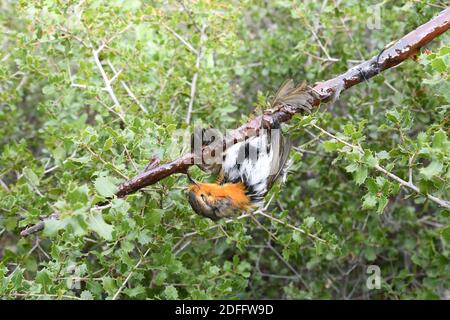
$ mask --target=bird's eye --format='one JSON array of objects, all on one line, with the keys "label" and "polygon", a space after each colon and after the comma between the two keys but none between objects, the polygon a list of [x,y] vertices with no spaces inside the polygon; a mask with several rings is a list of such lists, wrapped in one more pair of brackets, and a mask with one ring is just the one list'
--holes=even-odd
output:
[{"label": "bird's eye", "polygon": [[203,194],[201,194],[201,197],[204,202],[206,202],[206,196]]}]

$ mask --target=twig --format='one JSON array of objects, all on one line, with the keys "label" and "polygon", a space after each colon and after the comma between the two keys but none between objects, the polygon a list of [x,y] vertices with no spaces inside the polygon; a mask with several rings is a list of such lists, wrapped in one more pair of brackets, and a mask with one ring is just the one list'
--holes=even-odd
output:
[{"label": "twig", "polygon": [[137,263],[132,269],[122,284],[116,292],[113,297],[112,300],[116,300],[121,292],[124,288],[130,279],[134,272],[140,265],[144,260],[148,253],[149,253],[151,248],[148,248],[147,250]]},{"label": "twig", "polygon": [[408,164],[408,177],[409,175],[408,183],[413,184],[413,162],[416,156],[416,153],[414,153],[413,156],[409,157]]},{"label": "twig", "polygon": [[318,241],[323,243],[327,243],[327,241],[315,235],[310,233],[303,229],[297,227],[293,225],[274,217],[265,213],[261,211],[256,211],[255,214],[259,214],[271,220],[284,225],[290,228],[308,236]]},{"label": "twig", "polygon": [[192,52],[197,56],[199,55],[199,52],[187,41],[177,33],[171,28],[164,23],[162,21],[161,25],[169,31],[179,40]]},{"label": "twig", "polygon": [[203,24],[201,29],[200,38],[200,42],[199,47],[197,51],[196,64],[195,62],[196,71],[192,79],[191,85],[190,98],[188,107],[188,111],[186,117],[186,123],[189,124],[191,119],[191,115],[194,101],[196,90],[197,81],[200,67],[201,61],[203,54],[203,45],[206,37],[205,36],[206,24]]},{"label": "twig", "polygon": [[174,253],[175,257],[177,255],[187,247],[192,241],[190,238],[188,241],[187,241],[175,252]]},{"label": "twig", "polygon": [[110,165],[116,173],[122,177],[123,178],[128,179],[128,177],[124,174],[113,164],[106,161],[98,154],[94,151],[87,145],[83,144],[82,146],[86,148],[91,154],[105,165]]},{"label": "twig", "polygon": [[[125,81],[121,80],[120,81],[120,82],[122,86],[130,97],[131,97],[144,113],[148,114],[148,110],[142,105],[135,95],[128,86]],[[109,59],[107,62],[110,67],[115,74],[115,76],[118,75],[118,74],[115,68],[110,61]]]},{"label": "twig", "polygon": [[112,113],[118,117],[122,125],[123,124],[124,126],[125,122],[125,119],[123,115],[123,114],[117,112],[112,108],[114,107],[110,107],[100,99],[101,98],[97,96],[96,99],[99,103],[105,107],[108,111]]},{"label": "twig", "polygon": [[0,184],[7,193],[10,193],[10,190],[6,183],[0,178]]},{"label": "twig", "polygon": [[306,25],[312,34],[313,36],[316,40],[322,50],[325,54],[327,58],[328,61],[333,61],[333,59],[329,54],[327,50],[316,33],[313,28],[308,22],[305,18],[304,20]]},{"label": "twig", "polygon": [[98,68],[103,79],[103,81],[105,85],[105,90],[107,91],[115,105],[120,107],[120,103],[116,96],[111,84],[112,83],[108,77],[99,59],[99,52],[104,48],[101,46],[97,49],[92,49],[92,54],[94,58],[94,60]]},{"label": "twig", "polygon": [[[396,181],[401,185],[407,188],[412,190],[418,194],[423,195],[440,206],[445,208],[450,209],[450,202],[439,198],[429,194],[423,194],[417,186],[410,182],[404,180],[377,164],[374,167],[374,169],[384,174],[390,178]],[[339,138],[314,124],[311,125],[326,135],[356,150],[362,154],[364,154],[363,148],[351,144],[346,141]]]}]

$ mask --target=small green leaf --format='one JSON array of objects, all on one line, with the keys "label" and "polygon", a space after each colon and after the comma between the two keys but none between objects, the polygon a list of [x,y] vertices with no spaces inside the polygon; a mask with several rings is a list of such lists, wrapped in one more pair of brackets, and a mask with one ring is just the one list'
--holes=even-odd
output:
[{"label": "small green leaf", "polygon": [[296,230],[292,233],[292,237],[293,241],[299,244],[301,244],[305,241],[304,240],[300,232]]},{"label": "small green leaf", "polygon": [[369,247],[364,250],[364,253],[366,260],[370,261],[374,261],[376,258],[376,254],[374,249]]},{"label": "small green leaf", "polygon": [[94,299],[92,293],[90,291],[86,290],[85,290],[81,292],[80,297],[83,300],[92,300]]},{"label": "small green leaf", "polygon": [[370,177],[366,181],[366,186],[369,192],[374,194],[378,192],[380,189],[377,183],[374,179]]},{"label": "small green leaf", "polygon": [[445,241],[450,242],[450,226],[448,226],[444,227],[444,228],[440,230],[440,233],[445,240]]},{"label": "small green leaf", "polygon": [[388,159],[390,156],[388,152],[383,150],[384,151],[381,151],[377,153],[376,154],[377,158],[381,160],[386,159]]},{"label": "small green leaf", "polygon": [[128,288],[124,290],[124,294],[125,292],[130,298],[134,298],[145,293],[146,292],[145,287],[139,284],[136,287],[132,288]]},{"label": "small green leaf", "polygon": [[307,228],[311,228],[314,223],[316,219],[313,217],[309,217],[305,218],[304,222]]},{"label": "small green leaf", "polygon": [[359,166],[358,163],[354,162],[355,163],[352,163],[345,167],[346,172],[352,173],[356,171],[357,170]]},{"label": "small green leaf", "polygon": [[442,130],[440,130],[436,132],[433,137],[433,142],[432,144],[433,148],[443,148],[445,145],[447,138],[446,133]]},{"label": "small green leaf", "polygon": [[443,59],[441,58],[436,58],[431,62],[431,66],[438,72],[445,72],[446,70],[446,65]]},{"label": "small green leaf", "polygon": [[109,151],[111,148],[113,144],[113,138],[109,137],[111,138],[108,138],[105,142],[103,146],[103,151]]},{"label": "small green leaf", "polygon": [[167,299],[174,300],[178,299],[178,292],[176,288],[174,286],[170,285],[166,287],[164,291],[164,294]]},{"label": "small green leaf", "polygon": [[105,276],[104,278],[103,276],[102,282],[103,288],[110,294],[115,293],[117,289],[116,283],[114,279],[109,276]]},{"label": "small green leaf", "polygon": [[159,225],[162,216],[164,212],[163,210],[159,209],[153,209],[151,212],[146,215],[146,223],[148,227],[154,227],[158,225]]},{"label": "small green leaf", "polygon": [[117,190],[117,186],[113,183],[109,177],[98,177],[95,182],[94,184],[96,189],[99,194],[105,197],[110,197],[114,195]]},{"label": "small green leaf", "polygon": [[395,123],[399,122],[400,118],[400,113],[396,110],[391,110],[386,113],[386,115],[387,119]]},{"label": "small green leaf", "polygon": [[29,182],[35,186],[39,186],[40,181],[38,176],[36,175],[34,171],[29,168],[25,167],[23,170],[23,173],[25,177],[26,177]]},{"label": "small green leaf", "polygon": [[441,162],[434,160],[425,168],[420,169],[420,173],[423,175],[426,180],[430,180],[433,177],[437,175],[441,172],[443,168],[443,164]]},{"label": "small green leaf", "polygon": [[70,203],[79,203],[86,204],[88,200],[88,198],[89,188],[85,185],[83,185],[69,192],[67,199]]},{"label": "small green leaf", "polygon": [[376,166],[377,164],[378,166],[378,159],[372,155],[370,154],[366,156],[364,160],[367,165],[372,168]]},{"label": "small green leaf", "polygon": [[50,237],[55,235],[59,230],[63,229],[67,226],[68,222],[69,219],[50,219],[45,222],[43,234]]},{"label": "small green leaf", "polygon": [[363,166],[359,166],[355,173],[354,172],[354,177],[356,184],[361,185],[366,179],[368,174],[368,170],[367,168]]},{"label": "small green leaf", "polygon": [[375,207],[376,203],[377,203],[377,199],[375,195],[371,194],[367,194],[364,196],[363,209],[369,209]]},{"label": "small green leaf", "polygon": [[105,222],[101,213],[95,213],[91,215],[90,215],[87,220],[89,228],[97,233],[102,237],[107,240],[110,241],[112,240],[112,236],[113,226],[110,225]]},{"label": "small green leaf", "polygon": [[387,197],[382,196],[378,201],[378,205],[377,212],[378,214],[382,214],[383,213],[385,208],[389,201]]},{"label": "small green leaf", "polygon": [[214,276],[219,274],[220,270],[220,268],[216,266],[212,266],[209,268],[209,272]]},{"label": "small green leaf", "polygon": [[331,140],[323,142],[323,146],[325,151],[327,152],[331,152],[336,150],[344,146],[343,145],[341,142],[340,142],[334,139]]},{"label": "small green leaf", "polygon": [[37,273],[35,279],[36,283],[42,284],[41,285],[45,288],[46,288],[52,284],[53,278],[50,272],[46,269],[43,269]]}]

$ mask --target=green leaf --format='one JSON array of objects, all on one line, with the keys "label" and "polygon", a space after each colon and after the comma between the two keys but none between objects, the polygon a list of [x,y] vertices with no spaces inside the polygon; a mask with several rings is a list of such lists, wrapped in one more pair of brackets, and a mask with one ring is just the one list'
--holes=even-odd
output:
[{"label": "green leaf", "polygon": [[445,145],[447,140],[447,136],[445,132],[442,130],[440,130],[436,132],[433,137],[433,142],[432,144],[433,148],[443,148]]},{"label": "green leaf", "polygon": [[376,254],[374,249],[370,247],[364,250],[364,255],[366,259],[367,260],[371,262],[375,260],[376,258]]},{"label": "green leaf", "polygon": [[44,288],[48,288],[52,283],[53,281],[51,273],[46,269],[43,269],[37,273],[35,279],[36,283],[37,283],[41,284]]},{"label": "green leaf", "polygon": [[103,146],[103,151],[109,151],[111,148],[113,144],[113,138],[109,137],[111,138],[108,138],[105,142]]},{"label": "green leaf", "polygon": [[323,146],[325,151],[327,152],[331,152],[343,147],[344,145],[344,144],[334,139],[331,139],[333,140],[329,140],[322,143]]},{"label": "green leaf", "polygon": [[379,214],[381,214],[383,213],[385,208],[389,201],[387,197],[382,196],[378,201],[379,205],[378,203],[377,213]]},{"label": "green leaf", "polygon": [[364,160],[367,165],[372,168],[376,166],[377,164],[378,166],[378,159],[372,155],[371,154],[364,156]]},{"label": "green leaf", "polygon": [[36,175],[34,171],[29,168],[25,167],[23,170],[23,173],[26,178],[31,184],[35,186],[39,186],[40,181],[38,176]]},{"label": "green leaf", "polygon": [[356,171],[358,169],[359,165],[359,164],[355,162],[353,163],[352,163],[345,167],[346,172],[352,173]]},{"label": "green leaf", "polygon": [[446,65],[443,59],[439,58],[435,58],[431,63],[431,66],[438,72],[445,72],[447,68],[446,69]]},{"label": "green leaf", "polygon": [[112,294],[116,292],[117,288],[116,281],[112,278],[109,276],[105,276],[104,278],[103,276],[102,283],[104,290],[110,294]]},{"label": "green leaf", "polygon": [[377,199],[375,195],[371,194],[366,194],[364,197],[363,205],[363,209],[369,209],[375,207],[375,206],[377,203]]},{"label": "green leaf", "polygon": [[220,270],[220,268],[216,266],[212,266],[209,268],[209,272],[212,273],[210,274],[214,276],[219,274]]},{"label": "green leaf", "polygon": [[83,300],[92,300],[94,299],[92,293],[90,291],[86,290],[85,290],[81,292],[80,297]]},{"label": "green leaf", "polygon": [[304,240],[301,233],[299,231],[295,230],[294,230],[292,234],[292,237],[293,241],[299,244],[301,244],[305,241]]},{"label": "green leaf", "polygon": [[158,226],[160,223],[164,210],[158,209],[153,209],[151,212],[146,215],[146,225],[151,228]]},{"label": "green leaf", "polygon": [[128,295],[131,298],[135,298],[143,294],[145,294],[146,290],[145,287],[139,284],[136,287],[132,288],[128,288],[124,290],[124,293]]},{"label": "green leaf", "polygon": [[443,168],[443,164],[441,162],[434,160],[425,168],[420,169],[420,173],[423,175],[426,180],[430,180],[433,177],[441,173]]},{"label": "green leaf", "polygon": [[94,213],[88,216],[87,222],[90,229],[94,231],[106,240],[111,241],[112,239],[113,226],[110,225],[105,222],[101,213]]},{"label": "green leaf", "polygon": [[307,228],[311,228],[313,225],[316,219],[313,217],[307,217],[306,219],[305,217],[304,224],[305,224]]},{"label": "green leaf", "polygon": [[364,166],[359,166],[355,173],[354,172],[354,177],[356,184],[361,185],[366,179],[368,175],[368,169]]},{"label": "green leaf", "polygon": [[381,160],[388,159],[390,156],[388,152],[383,150],[384,151],[381,151],[377,153],[376,154],[377,158]]},{"label": "green leaf", "polygon": [[395,123],[398,123],[400,120],[400,113],[398,111],[394,109],[387,112],[386,115],[387,119]]},{"label": "green leaf", "polygon": [[440,232],[441,236],[446,240],[444,241],[450,242],[450,226],[447,226],[440,230]]},{"label": "green leaf", "polygon": [[165,297],[170,300],[174,300],[178,299],[178,292],[176,288],[174,286],[170,285],[165,288],[164,293]]},{"label": "green leaf", "polygon": [[373,194],[376,194],[380,189],[377,183],[374,179],[370,177],[366,181],[366,186],[369,192]]},{"label": "green leaf", "polygon": [[83,185],[75,189],[68,193],[67,200],[72,203],[77,203],[86,204],[88,200],[88,197],[89,189],[87,185]]},{"label": "green leaf", "polygon": [[117,189],[116,185],[113,183],[109,177],[104,177],[102,176],[97,178],[94,184],[96,189],[99,194],[105,197],[110,197],[114,195],[116,193]]},{"label": "green leaf", "polygon": [[68,225],[69,219],[50,219],[45,222],[44,227],[44,232],[43,230],[44,235],[51,237],[55,235],[59,230],[63,229]]}]

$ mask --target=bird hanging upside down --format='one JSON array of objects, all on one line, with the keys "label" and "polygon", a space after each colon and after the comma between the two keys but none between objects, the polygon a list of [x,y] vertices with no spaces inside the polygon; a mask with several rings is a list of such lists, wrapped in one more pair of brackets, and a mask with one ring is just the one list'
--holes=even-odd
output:
[{"label": "bird hanging upside down", "polygon": [[[191,183],[188,190],[188,197],[190,205],[196,213],[214,220],[234,216],[243,211],[248,211],[263,207],[264,198],[278,178],[283,175],[291,145],[287,138],[283,137],[279,125],[275,124],[269,129],[262,129],[255,135],[235,144],[224,151],[219,172],[219,179],[214,183],[204,183],[196,181],[187,175]],[[272,110],[281,106],[288,106],[292,108],[304,108],[307,103],[304,97],[309,97],[305,92],[304,87],[294,87],[292,80],[288,80],[282,85],[275,96],[271,105]]]}]

